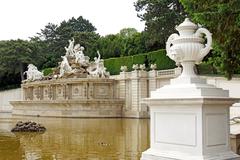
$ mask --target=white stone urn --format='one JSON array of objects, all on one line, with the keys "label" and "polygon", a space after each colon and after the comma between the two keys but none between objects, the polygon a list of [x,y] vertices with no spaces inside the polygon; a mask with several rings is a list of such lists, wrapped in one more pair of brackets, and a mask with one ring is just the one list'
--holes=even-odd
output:
[{"label": "white stone urn", "polygon": [[139,65],[137,64],[133,64],[132,68],[133,68],[135,71],[139,69]]},{"label": "white stone urn", "polygon": [[150,67],[152,70],[156,70],[157,69],[157,65],[155,64],[151,64]]},{"label": "white stone urn", "polygon": [[[229,107],[234,103],[238,101],[238,99],[229,97],[228,91],[214,86],[207,83],[206,79],[200,77],[195,74],[193,68],[196,63],[200,63],[207,54],[211,48],[212,39],[211,34],[207,29],[200,28],[188,19],[184,19],[186,20],[176,28],[179,32],[179,34],[172,34],[169,38],[166,45],[167,55],[177,63],[183,66],[183,73],[178,77],[170,80],[170,84],[169,84],[150,92],[150,97],[143,100],[149,107],[151,124],[150,148],[144,152],[142,154],[141,160],[234,160],[239,160],[240,156],[232,152],[230,148],[229,134],[230,130],[229,121]],[[206,44],[203,36],[204,34],[206,37]]]},{"label": "white stone urn", "polygon": [[146,69],[146,68],[145,64],[140,64],[140,65],[139,67],[142,71]]},{"label": "white stone urn", "polygon": [[[175,61],[177,65],[181,64],[183,67],[183,71],[181,75],[182,76],[187,76],[189,77],[196,76],[193,69],[195,64],[199,64],[202,60],[208,53],[211,49],[212,39],[212,35],[208,30],[204,28],[200,28],[195,24],[191,22],[188,18],[186,18],[183,23],[180,24],[176,29],[179,33],[180,34],[173,33],[175,34],[170,35],[166,43],[166,48],[167,54],[171,59]],[[205,35],[206,39],[206,43],[205,44],[205,39],[203,36]]]},{"label": "white stone urn", "polygon": [[127,66],[121,66],[120,69],[122,72],[127,72],[128,70]]}]

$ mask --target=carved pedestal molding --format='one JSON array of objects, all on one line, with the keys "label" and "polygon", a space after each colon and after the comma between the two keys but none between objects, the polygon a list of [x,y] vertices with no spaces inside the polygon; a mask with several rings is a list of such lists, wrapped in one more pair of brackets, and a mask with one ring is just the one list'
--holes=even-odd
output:
[{"label": "carved pedestal molding", "polygon": [[[207,29],[200,28],[188,19],[184,19],[186,20],[176,28],[180,34],[172,34],[169,38],[166,45],[167,55],[177,63],[177,65],[181,64],[183,67],[183,72],[179,77],[171,80],[170,84],[151,92],[150,98],[144,100],[149,105],[150,109],[151,125],[151,139],[150,148],[144,152],[142,154],[141,160],[215,160],[240,159],[238,155],[234,154],[230,149],[229,140],[229,107],[237,100],[229,97],[229,92],[207,84],[205,79],[202,79],[195,74],[193,68],[196,63],[200,63],[207,54],[211,48],[212,39],[211,34]],[[205,45],[203,35],[205,35],[207,42]]]}]

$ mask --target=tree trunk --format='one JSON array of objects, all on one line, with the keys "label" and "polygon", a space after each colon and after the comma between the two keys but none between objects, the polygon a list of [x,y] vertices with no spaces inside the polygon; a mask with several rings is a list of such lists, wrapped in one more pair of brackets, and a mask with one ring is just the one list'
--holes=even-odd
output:
[{"label": "tree trunk", "polygon": [[20,62],[19,66],[20,68],[21,81],[25,80],[24,79],[23,71],[24,73],[23,63]]}]

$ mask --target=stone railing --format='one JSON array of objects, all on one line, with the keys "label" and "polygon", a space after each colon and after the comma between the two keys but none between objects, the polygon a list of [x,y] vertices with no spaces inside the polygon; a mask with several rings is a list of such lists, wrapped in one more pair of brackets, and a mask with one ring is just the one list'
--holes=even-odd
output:
[{"label": "stone railing", "polygon": [[181,74],[181,68],[179,67],[174,69],[161,70],[157,71],[157,77],[161,77],[172,76],[177,76]]}]

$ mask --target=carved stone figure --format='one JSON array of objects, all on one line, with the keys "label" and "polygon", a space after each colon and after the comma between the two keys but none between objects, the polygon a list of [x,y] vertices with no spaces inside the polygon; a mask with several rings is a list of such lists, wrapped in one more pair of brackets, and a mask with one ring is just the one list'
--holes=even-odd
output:
[{"label": "carved stone figure", "polygon": [[[66,53],[64,56],[60,56],[62,57],[62,61],[58,63],[58,67],[54,69],[53,73],[49,76],[44,78],[52,79],[63,78],[87,78],[89,74],[91,78],[92,77],[101,77],[105,78],[110,76],[109,72],[107,72],[105,66],[104,68],[104,63],[98,50],[97,52],[98,56],[94,58],[94,62],[89,62],[90,58],[89,57],[84,55],[83,50],[84,52],[84,47],[79,44],[74,45],[75,40],[72,37],[72,40],[69,40],[69,44],[68,47],[65,47]],[[28,80],[38,80],[43,78],[43,76],[41,72],[37,71],[36,67],[32,65],[30,65],[30,67],[28,71],[25,72],[28,73]],[[36,71],[31,71],[34,70]]]},{"label": "carved stone figure", "polygon": [[80,65],[84,66],[88,65],[86,64],[89,63],[89,57],[88,56],[84,56],[83,51],[84,51],[84,47],[83,47],[78,44],[74,47],[75,49],[74,48],[75,52],[75,63],[79,63]]},{"label": "carved stone figure", "polygon": [[64,55],[69,56],[74,56],[74,38],[71,40],[69,40],[69,44],[68,48],[66,47],[65,46],[66,54]]},{"label": "carved stone figure", "polygon": [[44,78],[42,77],[44,77],[42,72],[38,71],[37,67],[35,65],[31,64],[28,65],[28,70],[23,73],[26,74],[27,74],[27,80],[30,81],[40,80]]},{"label": "carved stone figure", "polygon": [[87,70],[88,70],[89,74],[91,75],[89,76],[96,77],[100,77],[105,78],[109,77],[109,73],[107,71],[106,73],[106,68],[104,66],[104,62],[101,58],[101,56],[99,52],[100,51],[97,51],[98,57],[95,57],[94,59],[94,63],[91,63]]},{"label": "carved stone figure", "polygon": [[62,61],[60,65],[60,75],[59,76],[61,77],[65,74],[63,73],[69,72],[73,71],[72,70],[71,66],[69,64],[66,56],[61,56],[63,60]]}]

